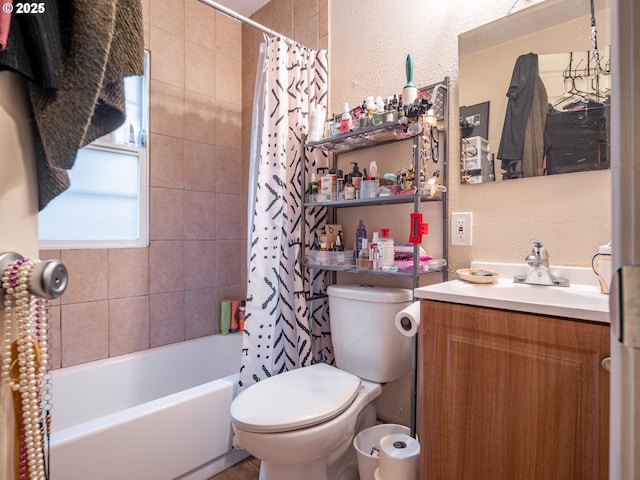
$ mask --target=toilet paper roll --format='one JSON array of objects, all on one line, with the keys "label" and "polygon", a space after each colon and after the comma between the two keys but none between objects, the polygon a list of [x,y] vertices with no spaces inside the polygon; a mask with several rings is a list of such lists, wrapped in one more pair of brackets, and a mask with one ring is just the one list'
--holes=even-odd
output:
[{"label": "toilet paper roll", "polygon": [[418,474],[420,450],[420,445],[417,439],[405,434],[391,434],[381,438],[380,443],[380,460],[378,470],[378,480],[394,480],[398,479],[409,480],[418,480]]},{"label": "toilet paper roll", "polygon": [[420,324],[420,301],[416,301],[396,314],[395,321],[396,328],[404,335],[410,337],[414,336],[417,332]]}]

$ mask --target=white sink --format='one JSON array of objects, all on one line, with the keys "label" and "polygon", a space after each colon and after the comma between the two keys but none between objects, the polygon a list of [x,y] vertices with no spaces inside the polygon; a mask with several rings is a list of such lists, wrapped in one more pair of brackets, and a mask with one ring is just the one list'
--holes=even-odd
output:
[{"label": "white sink", "polygon": [[477,284],[459,280],[454,280],[415,289],[415,296],[419,298],[495,308],[563,317],[609,323],[609,296],[601,293],[600,288],[596,286],[571,283],[570,287],[543,286],[513,283],[513,278],[509,276],[501,276],[497,282],[492,284]]}]

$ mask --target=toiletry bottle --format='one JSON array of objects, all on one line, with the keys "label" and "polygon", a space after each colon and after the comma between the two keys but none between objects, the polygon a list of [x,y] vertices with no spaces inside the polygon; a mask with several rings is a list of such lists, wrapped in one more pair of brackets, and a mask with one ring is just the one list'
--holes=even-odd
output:
[{"label": "toiletry bottle", "polygon": [[309,195],[309,199],[308,200],[312,202],[317,200],[318,186],[317,178],[315,172],[313,172],[311,176],[311,180],[312,181],[308,182],[307,193]]},{"label": "toiletry bottle", "polygon": [[361,248],[358,255],[358,269],[365,270],[369,270],[369,252],[368,243],[366,238],[362,239]]},{"label": "toiletry bottle", "polygon": [[361,221],[360,219],[356,232],[356,252],[358,256],[363,248],[363,241],[367,239],[367,234],[365,226],[362,219]]},{"label": "toiletry bottle", "polygon": [[345,181],[342,170],[337,170],[336,175],[336,188],[335,197],[338,201],[344,199],[344,195]]},{"label": "toiletry bottle", "polygon": [[310,120],[309,133],[307,140],[311,142],[315,142],[321,140],[323,137],[324,132],[325,112],[321,105],[317,105],[315,110],[311,112],[310,116]]},{"label": "toiletry bottle", "polygon": [[335,250],[338,251],[344,251],[344,244],[342,236],[342,231],[340,230],[337,235],[335,246]]},{"label": "toiletry bottle", "polygon": [[369,270],[376,271],[379,267],[379,262],[378,239],[378,232],[373,232],[372,239],[369,250]]},{"label": "toiletry bottle", "polygon": [[231,301],[227,299],[222,299],[220,305],[220,333],[224,335],[229,334],[230,329],[231,315]]},{"label": "toiletry bottle", "polygon": [[323,242],[323,243],[320,244],[320,249],[318,253],[318,258],[319,262],[317,262],[321,265],[328,265],[329,263],[329,254],[327,248],[327,244]]},{"label": "toiletry bottle", "polygon": [[320,179],[320,184],[319,188],[320,194],[320,201],[331,201],[334,190],[334,179],[335,175],[330,174],[327,167],[323,167],[318,169],[318,171],[322,170],[326,172]]},{"label": "toiletry bottle", "polygon": [[353,165],[353,170],[351,173],[351,182],[353,185],[357,193],[360,190],[362,178],[362,174],[359,170],[359,166],[357,162],[351,162]]},{"label": "toiletry bottle", "polygon": [[344,107],[344,111],[341,118],[340,127],[340,133],[345,133],[349,132],[350,129],[351,117],[350,111],[349,104],[345,102]]},{"label": "toiletry bottle", "polygon": [[246,304],[245,300],[241,300],[240,305],[238,311],[238,321],[240,333],[244,331],[245,322]]},{"label": "toiletry bottle", "polygon": [[352,200],[356,198],[356,191],[354,186],[351,180],[351,175],[347,175],[347,178],[346,183],[344,189],[344,199],[347,200]]},{"label": "toiletry bottle", "polygon": [[382,237],[378,241],[378,248],[380,252],[380,263],[381,267],[388,266],[392,266],[394,262],[395,252],[394,239],[389,237],[389,229],[384,227],[381,231]]},{"label": "toiletry bottle", "polygon": [[370,162],[369,169],[369,173],[370,179],[375,180],[377,180],[378,176],[378,172],[376,160],[371,160]]},{"label": "toiletry bottle", "polygon": [[230,326],[229,333],[237,333],[239,330],[238,316],[238,312],[240,304],[240,300],[231,300],[231,309],[230,322]]},{"label": "toiletry bottle", "polygon": [[358,121],[359,119],[358,127],[361,128],[366,128],[369,124],[369,119],[367,107],[366,103],[366,99],[362,105]]}]

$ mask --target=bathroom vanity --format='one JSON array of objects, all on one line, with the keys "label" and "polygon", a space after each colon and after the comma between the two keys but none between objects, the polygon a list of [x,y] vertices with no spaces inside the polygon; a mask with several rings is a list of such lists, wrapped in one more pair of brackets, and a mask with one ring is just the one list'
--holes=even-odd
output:
[{"label": "bathroom vanity", "polygon": [[479,480],[546,479],[608,479],[609,381],[608,363],[609,348],[608,297],[594,287],[547,287],[513,284],[510,279],[501,279],[498,284],[476,285],[457,280],[415,290],[416,296],[421,298],[421,321],[419,339],[418,431],[422,447],[421,478],[451,480],[474,478]]}]

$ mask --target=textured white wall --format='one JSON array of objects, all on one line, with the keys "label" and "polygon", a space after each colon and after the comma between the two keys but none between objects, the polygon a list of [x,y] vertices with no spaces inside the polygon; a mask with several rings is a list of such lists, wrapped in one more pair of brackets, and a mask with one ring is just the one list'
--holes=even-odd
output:
[{"label": "textured white wall", "polygon": [[[414,83],[420,87],[450,76],[450,165],[457,165],[460,138],[458,123],[458,35],[504,16],[514,7],[513,11],[536,4],[539,0],[515,0],[459,1],[441,0],[419,1],[348,0],[330,2],[330,106],[332,112],[340,112],[345,101],[354,106],[370,95],[389,95],[400,92],[405,83],[405,57],[410,52],[414,62]],[[468,266],[471,260],[521,262],[529,252],[529,240],[536,237],[549,248],[552,264],[590,266],[591,258],[598,246],[610,240],[611,224],[610,171],[589,172],[478,185],[460,185],[458,168],[449,168],[449,211],[472,211],[474,215],[473,247],[449,247],[449,271]],[[383,395],[376,403],[381,419],[408,425],[410,409],[408,405],[410,378],[406,377],[385,387]],[[397,231],[403,228],[389,219],[386,225]]]}]

